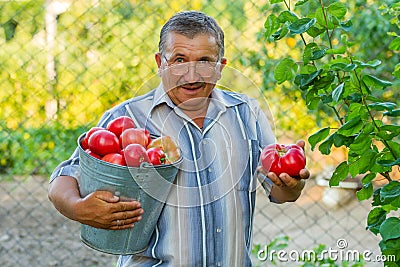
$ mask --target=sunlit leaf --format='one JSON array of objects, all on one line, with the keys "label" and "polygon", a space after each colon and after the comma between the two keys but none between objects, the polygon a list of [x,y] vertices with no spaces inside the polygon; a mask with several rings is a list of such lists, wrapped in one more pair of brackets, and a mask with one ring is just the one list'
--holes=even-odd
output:
[{"label": "sunlit leaf", "polygon": [[308,140],[311,145],[311,150],[315,150],[314,149],[316,145],[316,144],[323,140],[328,136],[330,131],[330,127],[325,127],[327,128],[323,128],[318,131],[310,136],[308,139]]},{"label": "sunlit leaf", "polygon": [[400,237],[400,219],[396,217],[390,217],[383,221],[379,229],[379,231],[383,241],[389,240],[391,239],[395,239]]},{"label": "sunlit leaf", "polygon": [[348,121],[338,129],[337,133],[347,136],[349,136],[359,132],[361,129],[363,125],[362,121],[360,116],[356,116],[356,117]]},{"label": "sunlit leaf", "polygon": [[344,83],[339,84],[335,89],[334,89],[332,93],[332,97],[334,102],[338,102],[342,95],[343,95],[344,89]]},{"label": "sunlit leaf", "polygon": [[369,212],[367,220],[367,229],[368,229],[375,234],[378,234],[379,232],[380,225],[381,225],[383,221],[385,221],[387,213],[384,209],[380,207],[376,207]]},{"label": "sunlit leaf", "polygon": [[384,87],[391,86],[392,84],[391,82],[377,78],[377,77],[367,74],[362,77],[362,79],[367,86],[371,86]]},{"label": "sunlit leaf", "polygon": [[389,49],[398,51],[399,49],[400,51],[400,37],[397,37],[393,40],[392,41],[389,46]]},{"label": "sunlit leaf", "polygon": [[333,16],[334,16],[339,19],[343,18],[346,14],[347,13],[347,9],[345,5],[343,3],[339,2],[334,2],[328,6],[327,11]]},{"label": "sunlit leaf", "polygon": [[284,59],[280,61],[274,71],[274,77],[277,81],[279,85],[280,84],[286,81],[294,79],[293,78],[294,72],[296,72],[298,67],[296,63],[292,59],[288,58],[284,58]]},{"label": "sunlit leaf", "polygon": [[332,186],[338,186],[340,181],[344,180],[348,175],[349,173],[349,167],[346,161],[343,161],[338,165],[333,173],[331,178],[329,181],[329,185]]},{"label": "sunlit leaf", "polygon": [[305,32],[309,29],[316,23],[316,19],[314,17],[313,19],[307,18],[301,18],[289,25],[289,29],[292,34],[300,34]]}]

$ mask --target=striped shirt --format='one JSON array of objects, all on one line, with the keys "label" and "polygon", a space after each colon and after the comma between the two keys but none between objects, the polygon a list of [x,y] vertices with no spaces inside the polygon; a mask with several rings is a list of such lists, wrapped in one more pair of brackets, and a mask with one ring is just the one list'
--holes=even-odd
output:
[{"label": "striped shirt", "polygon": [[[160,86],[144,95],[127,100],[104,114],[98,125],[104,127],[110,120],[123,115],[131,116],[138,127],[146,128],[153,135],[169,135],[177,142],[182,151],[183,161],[148,247],[144,252],[134,255],[120,256],[117,267],[138,266],[251,266],[250,254],[251,250],[252,226],[255,203],[255,189],[258,181],[254,175],[262,147],[274,142],[275,138],[266,117],[255,100],[247,97],[246,95],[214,88],[202,130],[169,99],[161,85]],[[79,163],[77,150],[70,159],[60,164],[52,174],[51,179],[61,175],[79,177]],[[272,185],[270,179],[258,177],[268,196]]]}]

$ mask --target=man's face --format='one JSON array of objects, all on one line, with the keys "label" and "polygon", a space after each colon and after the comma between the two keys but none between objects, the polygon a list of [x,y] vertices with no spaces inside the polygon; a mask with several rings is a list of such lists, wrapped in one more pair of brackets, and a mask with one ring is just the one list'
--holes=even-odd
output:
[{"label": "man's face", "polygon": [[220,79],[222,69],[226,63],[226,58],[217,63],[218,55],[218,51],[215,38],[207,34],[201,34],[197,35],[192,39],[178,33],[170,32],[167,36],[164,54],[156,53],[156,60],[165,90],[172,101],[181,108],[190,110],[194,110],[204,105],[211,93],[215,85],[216,81]]}]

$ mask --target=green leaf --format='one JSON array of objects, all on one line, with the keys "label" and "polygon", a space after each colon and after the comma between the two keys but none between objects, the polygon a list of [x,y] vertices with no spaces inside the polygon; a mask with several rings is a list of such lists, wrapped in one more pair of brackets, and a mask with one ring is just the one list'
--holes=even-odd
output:
[{"label": "green leaf", "polygon": [[285,23],[282,27],[283,28],[281,28],[271,35],[274,39],[275,41],[278,40],[279,40],[286,36],[289,31],[287,27],[289,26]]},{"label": "green leaf", "polygon": [[343,94],[344,90],[344,83],[339,84],[333,91],[332,94],[333,101],[336,103],[340,100]]},{"label": "green leaf", "polygon": [[[337,62],[339,63],[335,63],[331,65],[330,64],[330,69],[337,71],[337,70],[342,71],[348,72],[352,71],[357,68],[357,65],[353,64],[348,64],[341,62]],[[328,49],[327,52],[328,54]]]},{"label": "green leaf", "polygon": [[298,20],[298,19],[297,15],[290,11],[286,10],[282,12],[281,12],[278,17],[277,20],[281,23],[290,22],[292,23]]},{"label": "green leaf", "polygon": [[398,181],[390,181],[390,182],[381,188],[380,194],[380,198],[382,203],[388,204],[393,201],[397,198],[400,198],[400,182]]},{"label": "green leaf", "polygon": [[370,67],[375,68],[381,64],[381,61],[377,59],[373,60],[366,63],[358,60],[354,60],[353,62],[358,65],[358,66],[363,68],[368,67]]},{"label": "green leaf", "polygon": [[344,124],[338,129],[337,133],[347,136],[349,136],[357,133],[362,129],[363,125],[363,123],[360,117],[361,116],[356,116],[356,117],[348,121]]},{"label": "green leaf", "polygon": [[301,18],[289,25],[289,29],[292,34],[300,34],[305,32],[309,29],[316,23],[316,19],[314,17],[313,19],[307,18]]},{"label": "green leaf", "polygon": [[377,160],[376,163],[384,167],[389,167],[393,166],[398,165],[400,164],[400,158],[397,158],[399,159],[392,161],[394,160],[389,160],[381,159]]},{"label": "green leaf", "polygon": [[397,107],[397,104],[390,102],[379,102],[377,103],[372,103],[367,106],[371,108],[372,109],[377,111],[381,111],[386,110],[391,111]]},{"label": "green leaf", "polygon": [[273,4],[282,2],[285,0],[270,0],[270,4]]},{"label": "green leaf", "polygon": [[325,155],[329,155],[331,150],[331,149],[334,139],[335,134],[333,134],[330,136],[323,142],[319,145],[318,149],[321,153]]},{"label": "green leaf", "polygon": [[376,177],[376,173],[370,173],[366,175],[362,178],[362,184],[364,185],[369,183],[373,181]]},{"label": "green leaf", "polygon": [[372,137],[367,134],[363,133],[361,133],[355,138],[353,143],[350,146],[350,151],[359,155],[363,154],[363,153],[371,147],[372,139]]},{"label": "green leaf", "polygon": [[332,176],[329,181],[329,185],[332,186],[338,186],[340,181],[346,179],[349,173],[349,167],[346,161],[343,161],[338,165],[332,175]]},{"label": "green leaf", "polygon": [[392,73],[396,78],[400,79],[400,63],[396,65],[394,71]]},{"label": "green leaf", "polygon": [[391,82],[377,78],[377,77],[367,74],[362,77],[363,82],[368,86],[371,87],[371,86],[384,87],[391,86],[392,84]]},{"label": "green leaf", "polygon": [[355,193],[359,201],[365,200],[370,198],[372,196],[373,192],[373,187],[372,183],[368,183],[364,185],[363,185],[362,189],[361,189]]},{"label": "green leaf", "polygon": [[341,19],[345,16],[347,12],[347,8],[346,7],[343,3],[339,2],[334,2],[328,6],[327,10],[331,15],[337,17],[335,18]]},{"label": "green leaf", "polygon": [[307,35],[308,33],[311,37],[315,38],[325,32],[325,29],[321,28],[318,27],[314,25],[315,26],[310,27],[307,31]]},{"label": "green leaf", "polygon": [[316,71],[311,73],[312,74],[298,74],[295,78],[294,83],[302,88],[309,85],[317,78],[319,74],[321,74],[323,70],[321,69],[320,69]]},{"label": "green leaf", "polygon": [[400,126],[398,125],[383,125],[385,126],[381,126],[378,133],[377,134],[379,137],[385,140],[390,140],[400,135]]},{"label": "green leaf", "polygon": [[389,46],[389,49],[399,51],[400,49],[400,37],[397,37],[393,40],[392,41]]},{"label": "green leaf", "polygon": [[344,46],[343,46],[336,48],[332,49],[328,49],[326,50],[326,54],[345,54],[346,52],[346,47]]},{"label": "green leaf", "polygon": [[278,30],[280,25],[277,21],[277,17],[273,14],[272,14],[268,16],[264,24],[264,27],[266,31],[265,34],[265,35],[268,39],[272,34]]},{"label": "green leaf", "polygon": [[388,111],[383,113],[383,115],[393,117],[399,117],[400,115],[400,109],[396,109],[398,110],[394,110]]},{"label": "green leaf", "polygon": [[330,131],[330,127],[325,127],[327,128],[323,128],[318,131],[310,136],[308,139],[309,142],[311,146],[311,150],[314,150],[315,147],[317,143],[318,143],[324,139],[328,136]]},{"label": "green leaf", "polygon": [[15,35],[16,29],[18,25],[18,22],[13,19],[10,19],[1,26],[3,27],[6,39],[6,41],[9,41],[13,39]]},{"label": "green leaf", "polygon": [[400,237],[400,219],[396,217],[389,217],[383,222],[382,223],[379,229],[383,242],[391,239],[395,239]]},{"label": "green leaf", "polygon": [[295,6],[300,6],[308,2],[310,0],[301,0],[297,2],[296,2]]},{"label": "green leaf", "polygon": [[298,67],[296,63],[292,59],[288,58],[284,58],[284,59],[280,61],[274,71],[274,77],[277,81],[279,85],[280,84],[286,81],[294,79],[293,78],[294,72],[296,72]]},{"label": "green leaf", "polygon": [[335,147],[339,147],[343,146],[343,145],[348,147],[354,141],[355,137],[353,136],[346,136],[336,133],[335,132],[333,139],[333,143]]},{"label": "green leaf", "polygon": [[[352,26],[353,25],[351,20],[347,20],[349,21],[341,22],[340,21],[340,25],[343,30],[347,32],[351,30]],[[351,45],[346,44],[349,46]]]},{"label": "green leaf", "polygon": [[320,49],[316,43],[311,43],[307,44],[304,50],[303,57],[304,64],[308,64],[310,61],[315,60],[322,58],[325,54],[325,50],[324,49]]},{"label": "green leaf", "polygon": [[374,233],[374,234],[378,234],[381,225],[386,218],[387,213],[384,209],[380,207],[376,207],[369,212],[367,219],[367,229]]},{"label": "green leaf", "polygon": [[373,150],[370,149],[360,156],[359,160],[355,163],[358,169],[358,173],[361,174],[362,174],[370,170],[374,165],[375,155],[376,157],[377,152]]}]

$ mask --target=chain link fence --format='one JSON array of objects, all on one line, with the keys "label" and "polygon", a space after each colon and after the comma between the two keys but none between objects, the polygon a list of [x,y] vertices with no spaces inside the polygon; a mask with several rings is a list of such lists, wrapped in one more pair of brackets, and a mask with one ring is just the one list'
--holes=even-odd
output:
[{"label": "chain link fence", "polygon": [[[263,1],[235,1],[231,0],[215,1],[202,0],[186,1],[163,1],[93,0],[87,1],[0,1],[0,97],[1,106],[0,115],[0,266],[114,266],[117,260],[116,256],[104,254],[91,249],[81,243],[79,237],[79,224],[69,220],[58,213],[47,199],[48,177],[54,167],[74,150],[78,136],[96,123],[103,111],[124,100],[149,89],[144,84],[156,75],[157,67],[154,61],[154,53],[158,48],[158,33],[163,23],[176,12],[182,10],[201,10],[216,18],[226,33],[226,55],[229,65],[250,79],[259,90],[252,91],[240,90],[266,100],[275,125],[278,141],[285,143],[307,138],[316,128],[315,118],[308,114],[300,96],[286,93],[273,83],[273,73],[266,68],[262,73],[252,68],[252,64],[262,65],[266,63],[254,60],[261,50],[267,51],[269,57],[275,53],[286,53],[294,49],[294,44],[284,43],[277,47],[270,47],[256,38],[262,31],[268,5]],[[276,237],[286,235],[290,238],[289,248],[299,251],[313,248],[320,244],[335,249],[379,252],[377,237],[365,230],[367,213],[370,209],[370,203],[357,201],[354,188],[359,184],[352,181],[339,188],[330,188],[325,185],[331,167],[343,158],[343,152],[338,150],[330,158],[307,149],[309,168],[313,175],[308,182],[303,194],[297,202],[278,205],[270,203],[259,187],[253,237],[254,244],[265,246]],[[268,264],[255,256],[255,265],[264,266]],[[338,240],[346,240],[347,247],[338,247]],[[369,266],[382,266],[376,262],[365,264]]]}]

